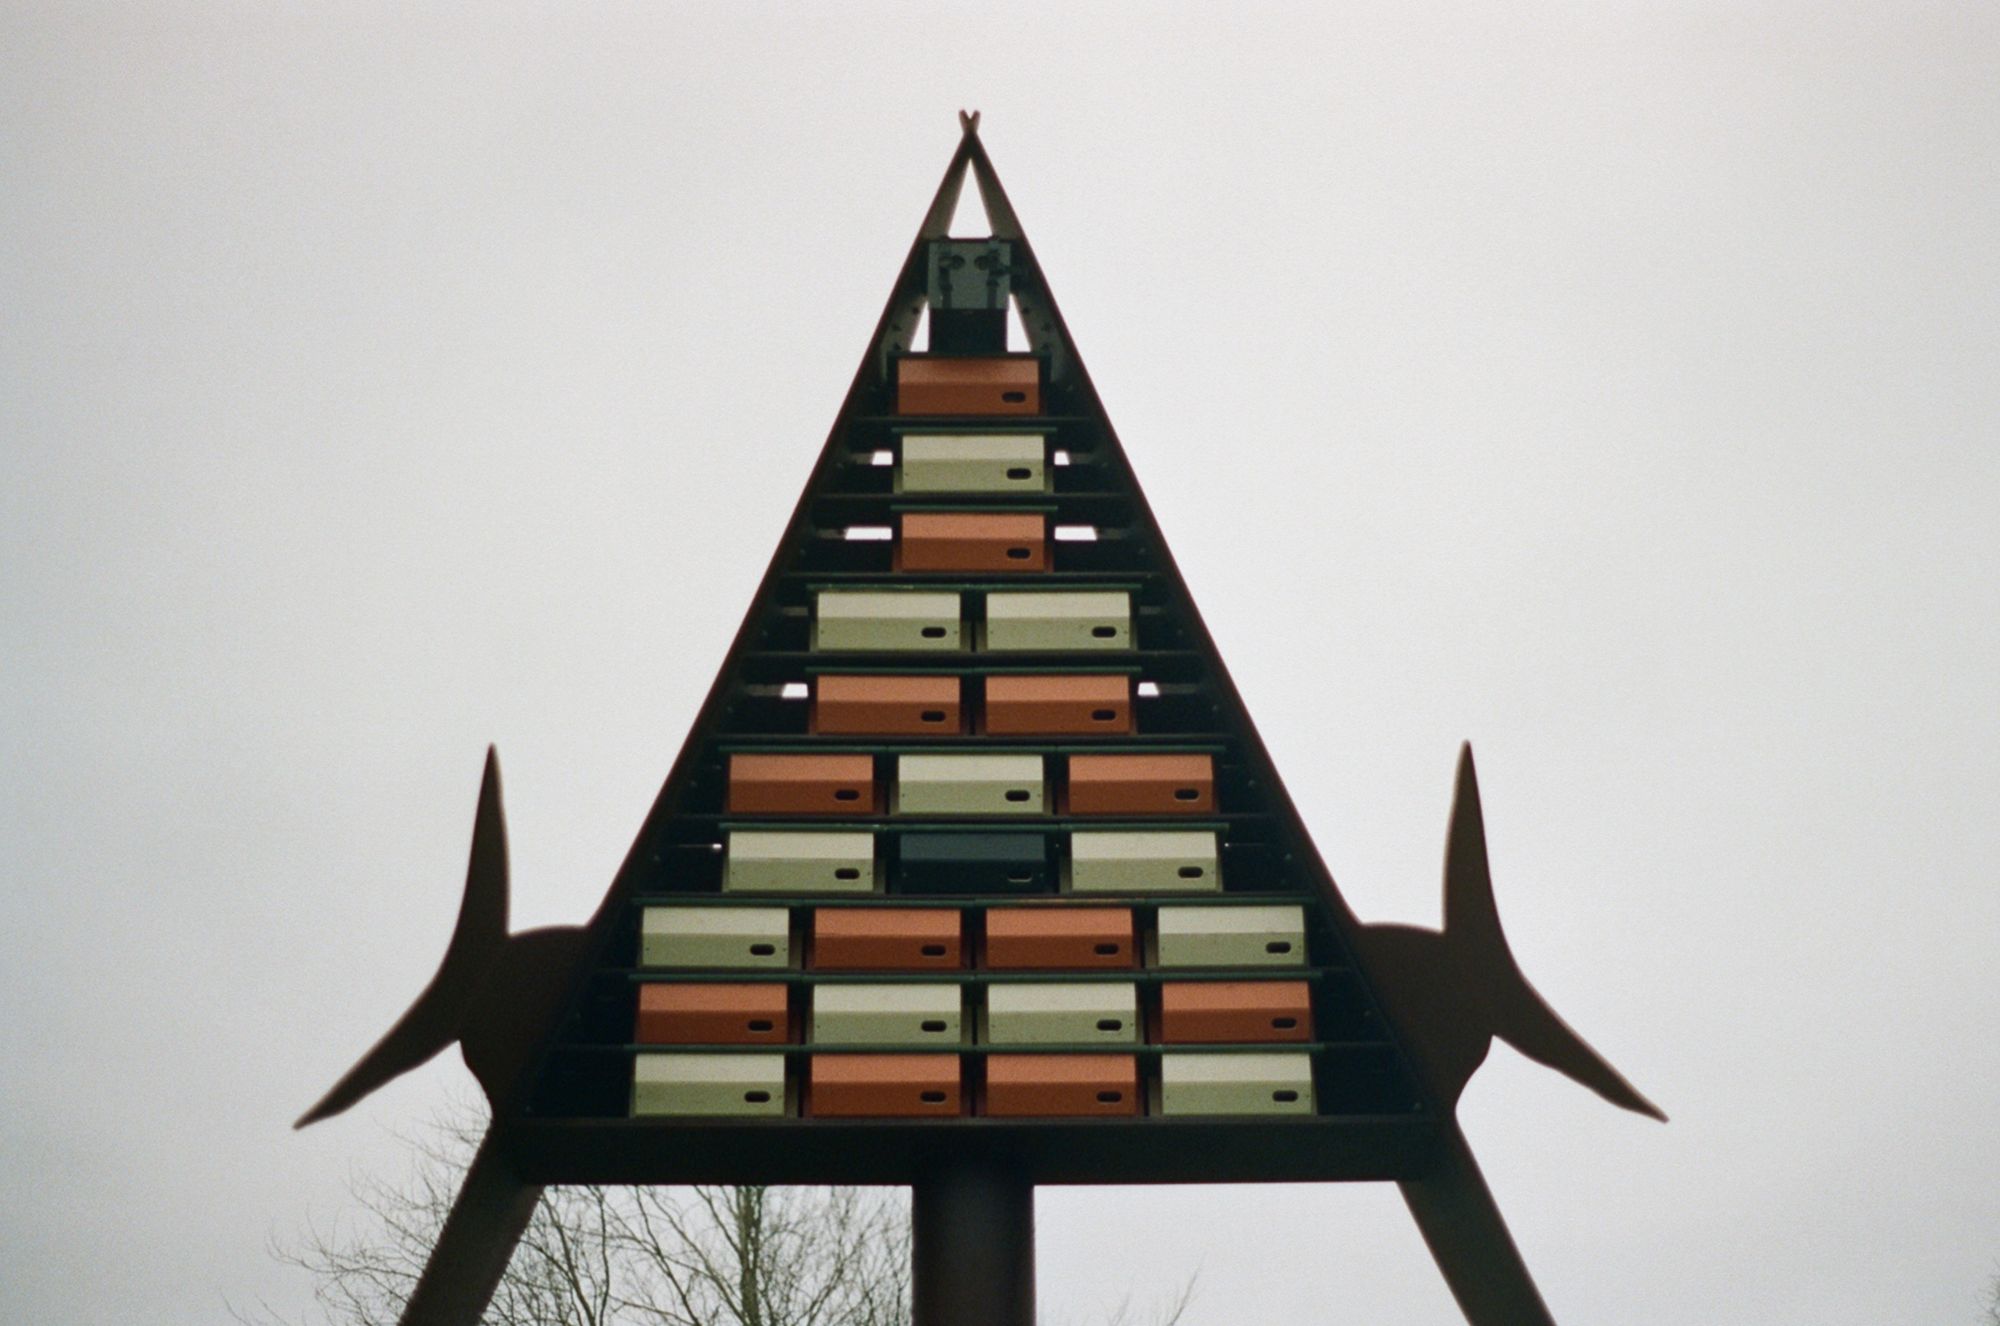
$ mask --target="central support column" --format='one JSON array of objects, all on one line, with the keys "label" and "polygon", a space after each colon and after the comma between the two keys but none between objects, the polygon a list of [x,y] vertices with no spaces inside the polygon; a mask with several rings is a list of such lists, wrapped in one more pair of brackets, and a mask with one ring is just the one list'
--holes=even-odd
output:
[{"label": "central support column", "polygon": [[912,1186],[912,1290],[913,1326],[1035,1326],[1034,1205],[1033,1185],[1018,1172],[999,1165],[966,1162],[948,1166]]}]

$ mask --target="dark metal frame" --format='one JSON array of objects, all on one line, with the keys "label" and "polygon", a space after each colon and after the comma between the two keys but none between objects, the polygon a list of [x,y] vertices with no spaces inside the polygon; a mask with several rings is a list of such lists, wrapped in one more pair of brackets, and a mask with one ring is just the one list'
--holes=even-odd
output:
[{"label": "dark metal frame", "polygon": [[[507,868],[497,769],[489,754],[460,921],[438,975],[406,1016],[300,1123],[329,1116],[457,1040],[494,1105],[494,1121],[403,1321],[443,1326],[476,1322],[545,1183],[911,1183],[915,1189],[917,1326],[1023,1326],[1032,1320],[1032,1186],[1038,1183],[1396,1180],[1468,1320],[1481,1326],[1528,1326],[1550,1320],[1452,1114],[1459,1095],[1495,1034],[1627,1108],[1664,1117],[1558,1019],[1513,964],[1494,909],[1471,753],[1463,753],[1447,848],[1443,933],[1359,922],[1318,855],[1194,605],[977,134],[978,116],[971,114],[821,455],[684,747],[604,902],[588,925],[507,935]],[[744,664],[803,573],[792,567],[815,534],[813,511],[849,454],[849,430],[906,423],[866,410],[909,346],[924,304],[926,244],[945,235],[968,173],[979,188],[993,236],[1014,246],[1013,292],[1054,393],[1082,409],[1068,420],[1098,439],[1096,461],[1111,478],[1100,498],[1129,502],[1129,530],[1151,560],[1146,582],[1185,634],[1185,669],[1201,678],[1297,870],[1316,893],[1340,968],[1357,982],[1383,1048],[1407,1082],[1398,1110],[1282,1119],[997,1120],[677,1120],[551,1117],[537,1105],[564,1031],[586,1016],[593,975],[611,961],[623,917],[653,871],[668,828],[689,816],[684,800],[740,692]],[[1118,582],[1120,574],[1048,574],[1048,583]],[[892,577],[829,572],[820,578],[869,584]],[[1174,663],[1142,652],[1106,665]],[[1004,670],[953,659],[955,672]],[[805,670],[826,660],[804,655],[787,664]],[[1006,659],[1007,669],[1035,665],[1033,656]]]}]

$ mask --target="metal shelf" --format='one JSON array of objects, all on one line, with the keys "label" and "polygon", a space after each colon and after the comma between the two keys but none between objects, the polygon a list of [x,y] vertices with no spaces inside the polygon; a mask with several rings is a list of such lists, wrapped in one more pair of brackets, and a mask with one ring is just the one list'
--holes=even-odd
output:
[{"label": "metal shelf", "polygon": [[926,894],[813,895],[739,892],[639,893],[628,899],[634,907],[677,905],[787,905],[805,908],[885,907],[981,910],[997,907],[1039,906],[1060,907],[1120,907],[1151,910],[1166,906],[1310,904],[1314,896],[1307,891],[1223,891],[1182,896],[1157,894],[976,894],[954,895]]},{"label": "metal shelf", "polygon": [[[1318,983],[1332,976],[1345,976],[1352,969],[1339,965],[1317,964],[1298,968],[1267,967],[1179,969],[1151,968],[1109,968],[1093,970],[1027,971],[971,969],[883,972],[782,968],[742,968],[728,983],[807,985],[836,984],[902,985],[951,984],[970,986],[1010,984],[1131,984],[1146,986],[1185,982],[1300,981]],[[600,978],[621,978],[632,984],[717,984],[717,971],[603,966],[595,974]]]},{"label": "metal shelf", "polygon": [[951,1043],[936,1045],[864,1043],[809,1043],[791,1042],[763,1045],[703,1043],[672,1044],[638,1043],[593,1045],[579,1044],[563,1046],[564,1052],[630,1055],[661,1053],[746,1054],[782,1053],[790,1057],[830,1054],[1042,1055],[1121,1054],[1150,1057],[1179,1053],[1246,1053],[1297,1052],[1316,1054],[1335,1052],[1385,1052],[1394,1048],[1387,1040],[1353,1041],[1190,1043],[1115,1043],[1017,1044]]},{"label": "metal shelf", "polygon": [[702,828],[757,830],[795,829],[828,830],[843,828],[874,831],[921,830],[1000,831],[1010,829],[1098,829],[1131,831],[1176,829],[1226,831],[1232,827],[1272,821],[1272,812],[1209,812],[1183,818],[1170,815],[1143,817],[1134,816],[996,815],[985,817],[828,815],[823,817],[775,816],[769,819],[721,812],[681,812],[674,822]]}]

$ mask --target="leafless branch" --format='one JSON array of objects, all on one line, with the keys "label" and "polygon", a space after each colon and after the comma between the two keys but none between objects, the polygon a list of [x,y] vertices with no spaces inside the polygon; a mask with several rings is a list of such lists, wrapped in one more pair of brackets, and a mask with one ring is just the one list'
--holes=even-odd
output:
[{"label": "leafless branch", "polygon": [[[908,1197],[902,1189],[743,1187],[550,1189],[539,1202],[481,1326],[909,1326],[910,1227]],[[394,1326],[430,1255],[486,1125],[469,1105],[409,1138],[410,1170],[400,1177],[351,1176],[352,1212],[324,1226],[309,1222],[297,1238],[273,1243],[272,1256],[312,1277],[314,1308],[295,1322],[262,1305],[229,1311],[242,1326]],[[1107,1320],[1112,1326],[1182,1326],[1196,1289],[1192,1276],[1170,1301],[1139,1318],[1128,1298]]]}]

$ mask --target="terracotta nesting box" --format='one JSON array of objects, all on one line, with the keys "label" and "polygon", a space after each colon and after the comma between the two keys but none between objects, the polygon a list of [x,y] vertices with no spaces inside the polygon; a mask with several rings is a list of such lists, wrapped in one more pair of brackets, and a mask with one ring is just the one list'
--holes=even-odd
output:
[{"label": "terracotta nesting box", "polygon": [[1032,356],[942,357],[905,356],[897,361],[897,412],[906,415],[1034,415],[1041,411],[1040,361]]},{"label": "terracotta nesting box", "polygon": [[985,966],[995,970],[1043,970],[1129,968],[1137,964],[1133,914],[1129,908],[1046,906],[995,908],[985,912]]},{"label": "terracotta nesting box", "polygon": [[1161,985],[1160,1039],[1164,1043],[1222,1043],[1308,1041],[1313,1035],[1309,984],[1304,981],[1215,981],[1211,982],[1171,982]]},{"label": "terracotta nesting box", "polygon": [[855,908],[816,908],[813,919],[812,968],[819,970],[858,971],[909,971],[957,969],[960,965],[962,949],[960,912],[949,908]]},{"label": "terracotta nesting box", "polygon": [[1120,675],[992,675],[985,680],[984,731],[994,735],[1126,734],[1134,731],[1130,678]]},{"label": "terracotta nesting box", "polygon": [[1076,755],[1068,760],[1068,806],[1071,814],[1173,814],[1212,813],[1215,809],[1213,758],[1204,754],[1138,754],[1130,755]]},{"label": "terracotta nesting box", "polygon": [[1136,1057],[1131,1055],[1071,1054],[1067,1055],[997,1054],[987,1057],[984,1114],[1001,1117],[1127,1116],[1138,1114],[1140,1101]]},{"label": "terracotta nesting box", "polygon": [[677,982],[640,985],[635,1037],[642,1044],[783,1044],[789,1039],[787,986],[777,983],[754,984]]},{"label": "terracotta nesting box", "polygon": [[866,815],[878,810],[872,757],[864,754],[739,754],[729,757],[728,811],[737,814]]},{"label": "terracotta nesting box", "polygon": [[930,676],[822,675],[813,685],[812,731],[829,735],[894,735],[949,734],[961,731],[960,679],[954,676]]},{"label": "terracotta nesting box", "polygon": [[902,1117],[955,1116],[962,1112],[959,1057],[955,1054],[821,1054],[812,1056],[809,1069],[808,1115],[827,1117]]},{"label": "terracotta nesting box", "polygon": [[1038,572],[1048,569],[1046,518],[1039,513],[910,512],[901,516],[895,568],[904,572]]}]

